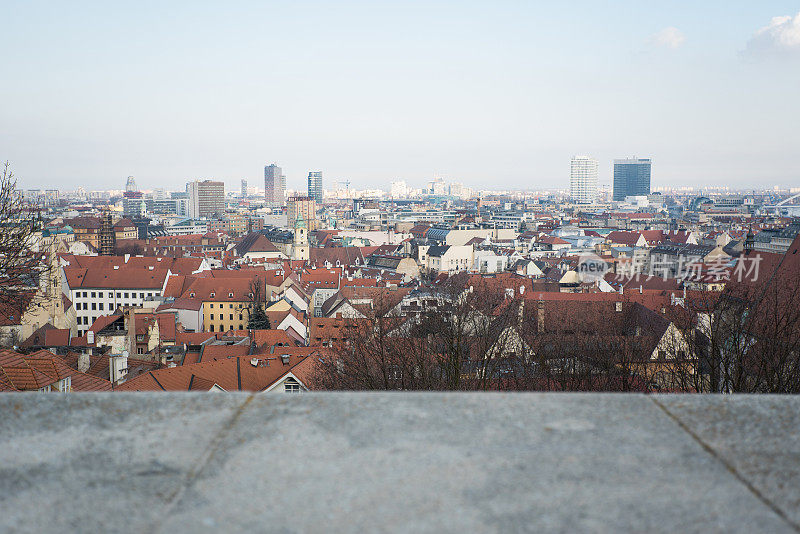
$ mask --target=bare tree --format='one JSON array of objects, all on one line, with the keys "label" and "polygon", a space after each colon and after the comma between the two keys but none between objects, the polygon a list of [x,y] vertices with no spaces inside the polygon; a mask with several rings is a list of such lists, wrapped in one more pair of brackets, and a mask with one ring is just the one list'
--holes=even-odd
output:
[{"label": "bare tree", "polygon": [[37,233],[41,228],[37,207],[27,205],[16,187],[16,180],[8,162],[5,162],[0,180],[0,305],[13,306],[29,301],[31,295],[47,277],[49,264],[46,260],[46,251],[34,250],[41,242],[37,246]]},{"label": "bare tree", "polygon": [[471,390],[496,388],[497,371],[511,355],[521,351],[519,339],[514,330],[519,319],[517,307],[510,302],[505,306],[499,306],[503,299],[489,293],[465,287],[462,279],[452,279],[441,287],[418,290],[400,311],[398,302],[378,300],[371,309],[364,310],[366,317],[348,321],[350,326],[344,339],[334,345],[320,365],[313,386],[322,389]]}]

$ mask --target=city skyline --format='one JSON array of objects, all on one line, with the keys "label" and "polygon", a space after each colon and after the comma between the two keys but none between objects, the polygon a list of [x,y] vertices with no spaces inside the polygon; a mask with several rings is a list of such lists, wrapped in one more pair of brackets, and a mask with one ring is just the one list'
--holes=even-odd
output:
[{"label": "city skyline", "polygon": [[[732,8],[717,2],[671,7],[623,3],[615,9],[586,3],[574,6],[455,3],[376,6],[352,1],[333,7],[233,4],[222,9],[181,5],[104,8],[99,4],[45,7],[28,3],[9,6],[5,39],[7,84],[0,88],[1,159],[11,161],[23,187],[63,187],[74,182],[92,190],[132,174],[141,188],[178,187],[187,181],[209,177],[237,185],[242,178],[257,184],[264,159],[280,161],[287,174],[287,188],[301,190],[309,169],[322,169],[329,181],[350,180],[356,189],[400,179],[416,184],[440,174],[475,188],[496,183],[507,189],[536,189],[567,180],[563,162],[575,153],[590,153],[600,161],[599,183],[611,182],[611,160],[626,154],[649,154],[659,162],[655,187],[703,184],[741,187],[792,186],[800,182],[800,171],[793,155],[800,142],[796,93],[800,83],[800,5],[775,1]],[[274,31],[261,32],[260,20],[271,19]]]}]

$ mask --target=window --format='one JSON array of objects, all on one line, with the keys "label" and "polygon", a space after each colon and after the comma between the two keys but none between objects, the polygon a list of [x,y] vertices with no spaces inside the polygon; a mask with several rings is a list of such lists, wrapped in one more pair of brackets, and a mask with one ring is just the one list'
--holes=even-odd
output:
[{"label": "window", "polygon": [[104,297],[104,293],[102,292],[98,292],[98,296],[99,298],[103,298]]},{"label": "window", "polygon": [[231,320],[231,322],[234,318],[233,314],[230,314],[229,316],[229,320]]},{"label": "window", "polygon": [[121,292],[117,292],[116,294],[116,298],[121,298]]},{"label": "window", "polygon": [[214,314],[212,314],[214,313],[210,314],[210,319],[213,320],[214,318]]},{"label": "window", "polygon": [[210,332],[214,332],[215,331],[214,329],[214,325],[212,325],[214,324],[210,325]]},{"label": "window", "polygon": [[139,294],[141,299],[144,299],[145,297],[145,293],[142,292]]},{"label": "window", "polygon": [[243,330],[243,325],[241,324],[239,324],[239,330]]},{"label": "window", "polygon": [[96,303],[93,302],[91,305],[91,309],[94,310],[98,309],[96,307]]},{"label": "window", "polygon": [[229,308],[232,309],[233,308],[233,304],[229,304]]},{"label": "window", "polygon": [[129,298],[129,292],[125,292],[124,294],[124,298],[127,299]]},{"label": "window", "polygon": [[57,387],[59,392],[67,392],[71,391],[71,377],[67,377],[58,381]]},{"label": "window", "polygon": [[300,384],[293,378],[289,377],[284,383],[284,392],[289,393],[300,393]]},{"label": "window", "polygon": [[99,303],[98,308],[98,309],[102,311],[103,309],[104,311],[104,305],[103,303]]},{"label": "window", "polygon": [[96,298],[96,292],[91,292],[91,296],[92,298]]},{"label": "window", "polygon": [[239,320],[243,320],[243,314],[240,313],[239,316]]}]

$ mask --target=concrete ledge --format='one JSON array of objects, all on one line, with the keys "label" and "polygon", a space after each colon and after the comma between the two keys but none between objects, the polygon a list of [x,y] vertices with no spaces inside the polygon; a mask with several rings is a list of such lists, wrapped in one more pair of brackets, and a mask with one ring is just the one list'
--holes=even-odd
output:
[{"label": "concrete ledge", "polygon": [[0,532],[40,532],[48,530],[122,532],[286,531],[362,532],[381,531],[419,532],[600,531],[614,532],[739,531],[800,532],[800,396],[663,396],[580,394],[319,393],[298,395],[194,394],[112,394],[3,394],[0,403]]}]

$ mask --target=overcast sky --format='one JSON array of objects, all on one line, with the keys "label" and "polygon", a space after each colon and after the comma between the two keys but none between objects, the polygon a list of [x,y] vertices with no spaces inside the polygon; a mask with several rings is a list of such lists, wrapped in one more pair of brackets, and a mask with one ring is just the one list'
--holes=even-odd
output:
[{"label": "overcast sky", "polygon": [[356,188],[385,187],[398,178],[418,187],[436,175],[474,187],[526,189],[567,187],[570,156],[589,153],[600,160],[600,183],[610,183],[612,158],[634,155],[653,158],[653,185],[800,186],[800,1],[565,2],[436,1],[181,2],[38,2],[4,2],[0,40],[0,160],[10,160],[23,188],[99,189],[124,188],[126,177],[134,174],[140,187],[182,189],[186,180],[213,176],[238,189],[240,178],[263,187],[263,165],[276,161],[283,168],[290,188],[302,188],[309,170],[322,170],[327,189],[348,178]]}]

